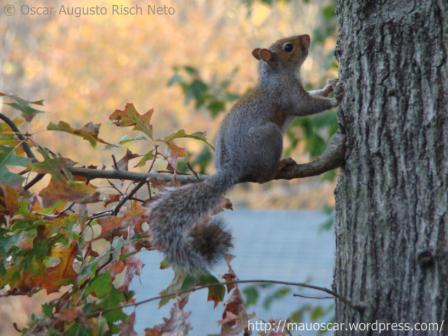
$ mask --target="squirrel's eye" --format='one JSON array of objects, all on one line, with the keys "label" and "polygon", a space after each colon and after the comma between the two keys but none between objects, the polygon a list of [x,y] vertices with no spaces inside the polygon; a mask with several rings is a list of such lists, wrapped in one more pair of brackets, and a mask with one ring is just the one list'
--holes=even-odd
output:
[{"label": "squirrel's eye", "polygon": [[285,43],[283,46],[283,50],[286,52],[291,52],[293,49],[293,44],[291,43]]}]

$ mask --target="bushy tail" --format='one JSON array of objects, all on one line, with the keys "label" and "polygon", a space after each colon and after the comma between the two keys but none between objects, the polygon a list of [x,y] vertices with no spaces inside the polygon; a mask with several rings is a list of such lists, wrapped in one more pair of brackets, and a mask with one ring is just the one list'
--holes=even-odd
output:
[{"label": "bushy tail", "polygon": [[166,256],[171,265],[176,269],[190,273],[204,273],[215,263],[224,257],[232,245],[232,238],[230,233],[224,229],[220,222],[210,219],[213,209],[217,207],[222,200],[223,194],[235,183],[232,176],[223,172],[220,172],[204,181],[165,191],[161,196],[151,207],[149,222],[151,229],[153,242]]}]

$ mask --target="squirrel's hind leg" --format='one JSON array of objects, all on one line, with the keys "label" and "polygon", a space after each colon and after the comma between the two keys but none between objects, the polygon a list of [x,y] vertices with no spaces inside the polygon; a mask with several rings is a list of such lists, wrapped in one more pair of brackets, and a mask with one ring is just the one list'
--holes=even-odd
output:
[{"label": "squirrel's hind leg", "polygon": [[282,151],[282,134],[280,128],[275,124],[270,122],[260,126],[255,126],[250,129],[248,133],[249,138],[246,144],[246,167],[242,170],[246,173],[243,181],[263,183],[272,179],[272,177],[276,174],[278,165]]}]

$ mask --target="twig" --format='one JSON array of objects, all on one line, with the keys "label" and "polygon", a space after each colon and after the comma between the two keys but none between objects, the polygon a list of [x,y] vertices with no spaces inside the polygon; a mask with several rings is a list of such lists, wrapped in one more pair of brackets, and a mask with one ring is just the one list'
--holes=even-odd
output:
[{"label": "twig", "polygon": [[5,115],[1,113],[0,114],[0,119],[4,121],[11,129],[15,134],[18,139],[22,142],[21,145],[28,158],[34,161],[36,161],[37,160],[29,145],[26,141],[26,138],[20,131],[13,121]]},{"label": "twig", "polygon": [[334,297],[332,296],[323,296],[319,297],[315,296],[312,296],[301,294],[296,293],[292,295],[295,297],[299,297],[309,299],[334,299]]},{"label": "twig", "polygon": [[[112,213],[115,217],[119,212],[119,211],[124,204],[137,193],[137,191],[141,188],[147,183],[147,179],[140,181],[130,192],[119,201]],[[158,155],[158,148],[156,145],[155,150],[155,154],[148,171],[149,174],[153,168]]]},{"label": "twig", "polygon": [[111,156],[113,161],[113,165],[116,170],[120,170],[119,169],[115,156],[112,154]]},{"label": "twig", "polygon": [[[19,140],[21,141],[21,145],[24,151],[28,158],[32,160],[33,162],[37,161],[37,159],[28,143],[26,142],[26,138],[20,131],[13,121],[5,115],[1,113],[0,114],[0,119],[4,121],[11,129]],[[29,182],[23,187],[26,191],[43,178],[45,174],[39,173]]]},{"label": "twig", "polygon": [[28,190],[29,189],[38,182],[46,175],[42,173],[39,173],[30,181],[24,186],[24,190]]},{"label": "twig", "polygon": [[282,281],[276,280],[262,280],[257,279],[253,280],[239,280],[227,281],[216,283],[212,283],[193,287],[189,289],[183,290],[178,291],[174,293],[166,294],[153,297],[133,303],[126,304],[102,310],[99,310],[87,315],[88,317],[97,316],[98,314],[105,313],[119,309],[122,309],[131,307],[135,308],[143,304],[144,304],[162,299],[174,297],[184,294],[194,292],[203,289],[221,285],[226,286],[234,284],[254,283],[263,284],[276,284],[290,286],[301,287],[311,289],[329,294],[334,298],[339,300],[355,310],[359,310],[359,307],[351,302],[350,300],[338,294],[329,288],[307,284],[306,283]]},{"label": "twig", "polygon": [[198,175],[191,165],[190,162],[186,162],[188,163],[186,164],[189,169],[197,179],[198,180],[200,180]]},{"label": "twig", "polygon": [[[87,179],[91,180],[99,178],[104,179],[112,179],[127,180],[140,181],[154,178],[155,179],[166,181],[168,182],[173,180],[173,174],[169,173],[158,173],[154,172],[146,173],[141,173],[128,171],[114,170],[100,170],[88,168],[74,167],[66,167],[73,175],[86,177]],[[182,183],[186,183],[197,182],[197,178],[192,175],[177,175],[176,180]],[[204,180],[207,176],[205,175],[199,175],[200,180]]]},{"label": "twig", "polygon": [[122,196],[123,194],[123,192],[115,185],[109,180],[107,180],[107,181],[111,187],[115,190]]},{"label": "twig", "polygon": [[71,202],[68,206],[65,207],[62,211],[55,215],[50,215],[44,214],[37,212],[37,214],[43,216],[45,219],[52,220],[56,219],[60,217],[66,213],[67,212],[71,210],[76,203],[75,202]]}]

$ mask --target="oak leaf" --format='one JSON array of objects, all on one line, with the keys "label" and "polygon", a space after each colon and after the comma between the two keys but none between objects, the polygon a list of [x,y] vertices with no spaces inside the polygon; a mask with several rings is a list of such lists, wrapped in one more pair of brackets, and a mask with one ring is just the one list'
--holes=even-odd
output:
[{"label": "oak leaf", "polygon": [[99,194],[94,186],[86,184],[82,182],[63,180],[59,180],[52,177],[49,183],[45,188],[40,191],[39,195],[42,197],[44,206],[46,207],[57,201],[61,200],[66,201],[71,201],[79,203],[94,203],[99,201]]},{"label": "oak leaf", "polygon": [[153,109],[148,110],[145,114],[139,114],[135,107],[132,103],[127,103],[123,110],[116,109],[109,117],[109,118],[116,126],[121,127],[127,127],[134,126],[134,130],[140,131],[144,133],[151,139],[153,138],[151,120],[153,113]]}]

